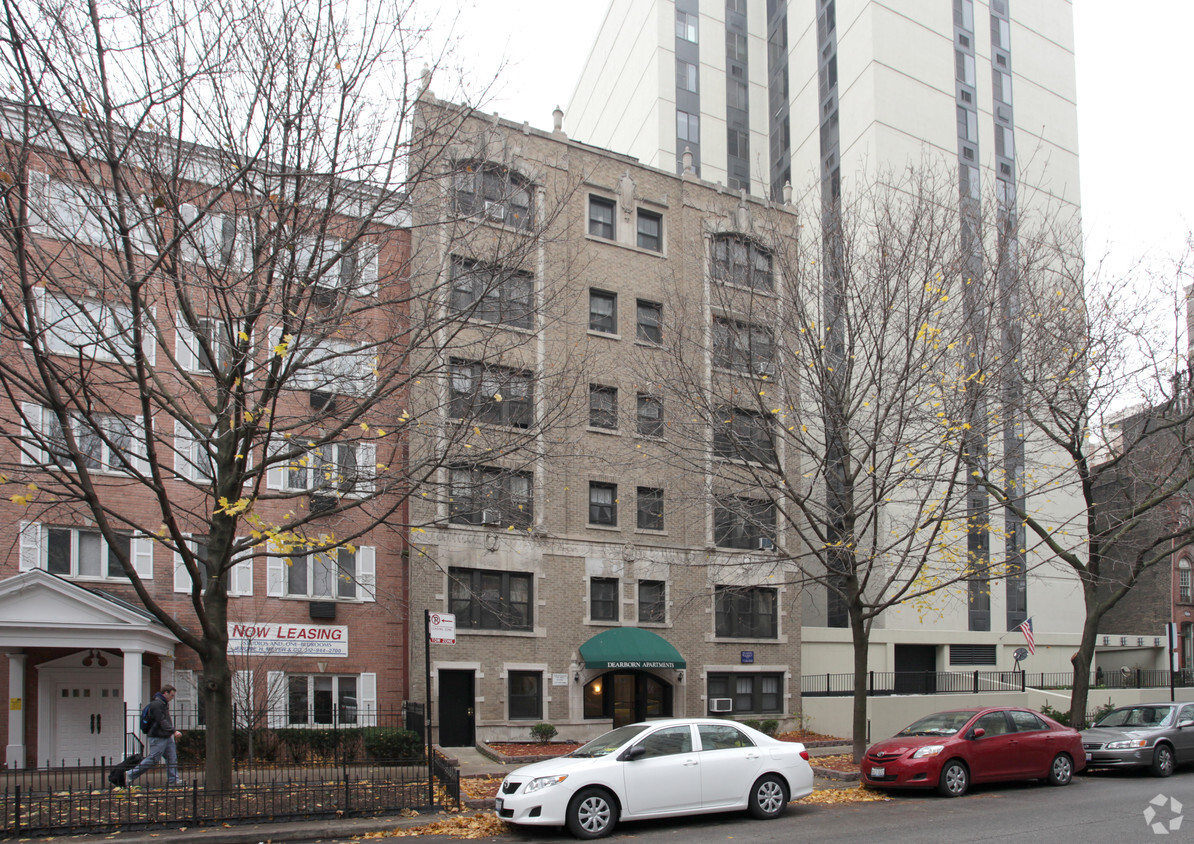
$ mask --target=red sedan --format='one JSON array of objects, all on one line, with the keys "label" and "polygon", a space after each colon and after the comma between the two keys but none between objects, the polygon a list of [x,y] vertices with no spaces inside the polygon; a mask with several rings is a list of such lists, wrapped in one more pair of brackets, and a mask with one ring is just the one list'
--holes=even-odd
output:
[{"label": "red sedan", "polygon": [[1032,710],[1000,707],[966,709],[941,712],[920,719],[889,739],[874,744],[867,752],[861,766],[863,783],[878,788],[936,788],[943,796],[956,797],[965,794],[971,784],[1026,779],[1045,779],[1052,785],[1065,786],[1086,764],[1080,733]]}]

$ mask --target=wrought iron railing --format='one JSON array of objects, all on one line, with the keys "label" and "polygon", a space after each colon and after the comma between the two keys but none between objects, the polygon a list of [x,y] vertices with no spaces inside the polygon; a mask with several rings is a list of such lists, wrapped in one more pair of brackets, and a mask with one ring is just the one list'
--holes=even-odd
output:
[{"label": "wrought iron railing", "polygon": [[[874,696],[901,694],[946,694],[1012,691],[1024,691],[1029,688],[1069,690],[1073,684],[1073,672],[1031,673],[1023,671],[974,671],[936,671],[868,672],[866,680],[867,695]],[[1128,671],[1092,672],[1090,682],[1091,689],[1156,688],[1169,688],[1171,671],[1163,669],[1129,669]],[[801,676],[801,695],[805,697],[832,696],[848,696],[854,694],[854,675],[846,673],[829,673]],[[1175,687],[1194,687],[1194,671],[1179,671],[1171,674]]]}]

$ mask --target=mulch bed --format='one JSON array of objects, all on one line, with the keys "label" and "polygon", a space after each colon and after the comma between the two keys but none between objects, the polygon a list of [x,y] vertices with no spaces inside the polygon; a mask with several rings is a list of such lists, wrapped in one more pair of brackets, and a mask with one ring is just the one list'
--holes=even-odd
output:
[{"label": "mulch bed", "polygon": [[547,758],[565,755],[579,748],[582,743],[574,742],[551,742],[547,743],[527,742],[487,742],[487,747],[499,754],[506,757],[526,757],[530,756]]}]

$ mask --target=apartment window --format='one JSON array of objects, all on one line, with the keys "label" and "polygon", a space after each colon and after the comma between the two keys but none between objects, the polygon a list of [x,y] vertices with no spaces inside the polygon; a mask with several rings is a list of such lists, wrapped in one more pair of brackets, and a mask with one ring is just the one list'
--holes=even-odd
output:
[{"label": "apartment window", "polygon": [[682,90],[688,91],[694,93],[698,93],[698,82],[699,78],[697,65],[677,59],[676,66],[677,87]]},{"label": "apartment window", "polygon": [[726,57],[732,60],[743,61],[747,61],[747,39],[745,35],[726,30]]},{"label": "apartment window", "polygon": [[287,723],[292,726],[307,725],[358,724],[358,677],[320,674],[310,675],[288,674],[286,678],[287,690]]},{"label": "apartment window", "polygon": [[510,671],[508,675],[508,699],[509,719],[514,720],[528,720],[539,721],[543,718],[542,695],[542,673],[533,671]]},{"label": "apartment window", "polygon": [[730,714],[717,710],[716,715],[766,714],[782,712],[782,674],[774,673],[710,673],[707,682],[707,696],[710,701],[728,699],[732,701]]},{"label": "apartment window", "polygon": [[594,577],[590,579],[589,597],[590,619],[594,621],[618,621],[620,617],[619,608],[619,599],[620,583],[617,578]]},{"label": "apartment window", "polygon": [[296,491],[329,491],[341,494],[364,494],[372,492],[376,471],[376,445],[352,440],[324,444],[303,450],[286,459],[279,458],[293,447],[288,443],[281,443],[272,449],[273,462],[267,471],[267,486],[272,489],[282,489]]},{"label": "apartment window", "polygon": [[[337,598],[351,600],[357,598],[358,568],[358,557],[365,549],[360,546],[351,551],[347,546],[326,551],[314,552],[299,551],[290,555],[286,573],[286,594],[292,596],[303,596],[315,598]],[[373,553],[372,547],[365,553]]]},{"label": "apartment window", "polygon": [[713,243],[713,254],[712,275],[715,280],[749,288],[768,291],[773,290],[772,257],[769,252],[751,241],[736,236],[718,237]]},{"label": "apartment window", "polygon": [[617,526],[617,488],[615,484],[592,482],[589,485],[589,523],[593,525]]},{"label": "apartment window", "polygon": [[50,527],[45,529],[46,555],[46,568],[50,573],[69,577],[126,579],[126,575],[117,555],[123,553],[131,560],[131,536],[117,536],[117,546],[110,546],[99,531]]},{"label": "apartment window", "polygon": [[995,130],[996,154],[1008,158],[1014,158],[1014,138],[1012,129],[1008,127],[996,125]]},{"label": "apartment window", "polygon": [[636,338],[640,341],[655,344],[662,344],[662,304],[639,299],[636,303]]},{"label": "apartment window", "polygon": [[450,412],[453,418],[526,429],[531,426],[533,419],[533,375],[529,372],[475,362],[453,360],[449,368],[450,394]]},{"label": "apartment window", "polygon": [[[251,596],[253,592],[253,561],[252,552],[247,550],[235,553],[231,567],[225,570],[222,579],[229,596]],[[200,590],[206,589],[208,582],[209,539],[205,536],[191,536],[185,540],[187,548],[193,556],[198,576]],[[173,590],[177,593],[188,593],[192,592],[193,582],[191,573],[187,568],[181,553],[174,551],[174,577]]]},{"label": "apartment window", "polygon": [[[290,384],[295,389],[316,390],[338,395],[366,396],[376,385],[375,367],[377,358],[375,349],[356,343],[323,338],[306,345],[292,341],[286,345],[289,360]],[[271,332],[271,349],[279,346],[281,340],[276,330]]]},{"label": "apartment window", "polygon": [[639,580],[638,585],[638,623],[664,623],[666,619],[666,588],[665,581],[659,580]]},{"label": "apartment window", "polygon": [[727,151],[728,155],[740,158],[749,158],[749,141],[747,133],[732,128],[727,130]]},{"label": "apartment window", "polygon": [[533,325],[533,294],[534,278],[530,273],[484,264],[457,257],[452,259],[450,305],[454,312],[467,315],[469,319],[527,329]]},{"label": "apartment window", "polygon": [[590,384],[590,413],[589,426],[610,430],[616,430],[618,426],[617,401],[617,388]]},{"label": "apartment window", "polygon": [[976,65],[974,56],[967,53],[961,50],[956,50],[955,61],[956,77],[958,81],[970,86],[974,86],[975,82]]},{"label": "apartment window", "polygon": [[641,436],[662,437],[664,433],[663,402],[660,397],[640,393],[637,397],[637,416],[638,432]]},{"label": "apartment window", "polygon": [[595,236],[611,240],[615,239],[615,205],[614,201],[590,195],[589,202],[589,234]]},{"label": "apartment window", "polygon": [[[95,414],[89,419],[72,413],[68,418],[79,462],[90,472],[126,472],[130,468],[143,470],[143,443],[139,434],[140,418],[108,414]],[[22,452],[22,463],[26,465],[53,465],[72,472],[76,465],[58,416],[48,409],[28,403],[22,403],[21,410],[26,424],[38,432],[38,436],[26,435],[26,445]]]},{"label": "apartment window", "polygon": [[[35,291],[40,298],[40,308],[45,334],[45,349],[52,353],[105,361],[118,361],[132,365],[135,349],[133,342],[134,321],[132,309],[127,306],[56,296]],[[142,351],[151,364],[155,361],[156,344],[151,326],[143,324],[144,336]]]},{"label": "apartment window", "polygon": [[637,529],[662,531],[664,527],[664,491],[658,488],[638,487],[636,496],[637,512]]},{"label": "apartment window", "polygon": [[662,251],[662,219],[661,215],[639,209],[637,213],[637,247],[658,252]]},{"label": "apartment window", "polygon": [[252,230],[248,220],[239,218],[229,213],[222,213],[207,209],[200,218],[200,209],[193,204],[184,204],[179,207],[180,221],[189,228],[181,243],[183,260],[211,268],[231,267],[236,269],[245,270],[251,268],[253,255],[252,244]]},{"label": "apartment window", "polygon": [[727,407],[716,410],[713,422],[713,451],[716,456],[728,460],[741,460],[765,464],[773,464],[777,461],[772,436],[772,424],[771,419],[756,411],[739,408]]},{"label": "apartment window", "polygon": [[777,590],[769,587],[740,587],[717,585],[715,591],[716,636],[728,638],[744,638],[777,639]]},{"label": "apartment window", "polygon": [[532,596],[532,574],[526,573],[508,572],[454,567],[449,569],[449,610],[456,615],[458,627],[469,629],[500,630],[532,630],[531,600]]},{"label": "apartment window", "polygon": [[210,484],[214,479],[215,472],[214,453],[214,443],[211,438],[213,433],[205,430],[191,431],[182,420],[176,419],[174,423],[174,455],[175,473],[178,477],[202,484]]},{"label": "apartment window", "polygon": [[1006,72],[993,69],[992,73],[993,81],[993,91],[995,100],[1008,105],[1012,105],[1012,79],[1010,74]]},{"label": "apartment window", "polygon": [[773,547],[776,534],[776,514],[774,504],[768,500],[731,496],[724,496],[716,499],[714,505],[714,544],[718,547],[752,550],[767,550]]},{"label": "apartment window", "polygon": [[589,330],[613,335],[617,333],[617,322],[616,309],[617,297],[615,293],[595,289],[591,289],[589,299]]},{"label": "apartment window", "polygon": [[532,223],[531,186],[529,181],[501,166],[482,162],[465,162],[458,166],[453,181],[454,198],[459,213],[470,215],[482,215],[484,219],[522,229],[528,229]]},{"label": "apartment window", "polygon": [[689,13],[678,10],[676,12],[676,19],[675,30],[677,38],[694,43],[698,43],[698,16],[694,13]]},{"label": "apartment window", "polygon": [[495,467],[455,467],[450,470],[449,520],[453,523],[459,524],[527,527],[531,524],[533,517],[532,478],[530,473],[512,471]]},{"label": "apartment window", "polygon": [[957,113],[958,137],[972,143],[977,141],[977,113],[963,106],[957,106]]},{"label": "apartment window", "polygon": [[719,367],[755,375],[771,374],[774,370],[774,340],[770,328],[720,317],[713,321],[713,365]]},{"label": "apartment window", "polygon": [[1191,566],[1190,561],[1186,559],[1182,559],[1179,563],[1178,567],[1179,571],[1179,601],[1182,603],[1191,603],[1192,599]]},{"label": "apartment window", "polygon": [[677,110],[677,136],[679,140],[689,142],[693,144],[699,144],[699,116],[681,110]]}]

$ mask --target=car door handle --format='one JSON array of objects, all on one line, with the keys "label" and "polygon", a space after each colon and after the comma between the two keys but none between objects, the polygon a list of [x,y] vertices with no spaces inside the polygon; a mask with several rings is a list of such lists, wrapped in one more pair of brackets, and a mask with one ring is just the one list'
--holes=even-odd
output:
[{"label": "car door handle", "polygon": [[754,753],[749,753],[744,757],[748,760],[755,760],[760,758],[760,754]]},{"label": "car door handle", "polygon": [[694,759],[689,759],[682,762],[683,766],[687,767],[696,766],[698,763],[698,761]]}]

